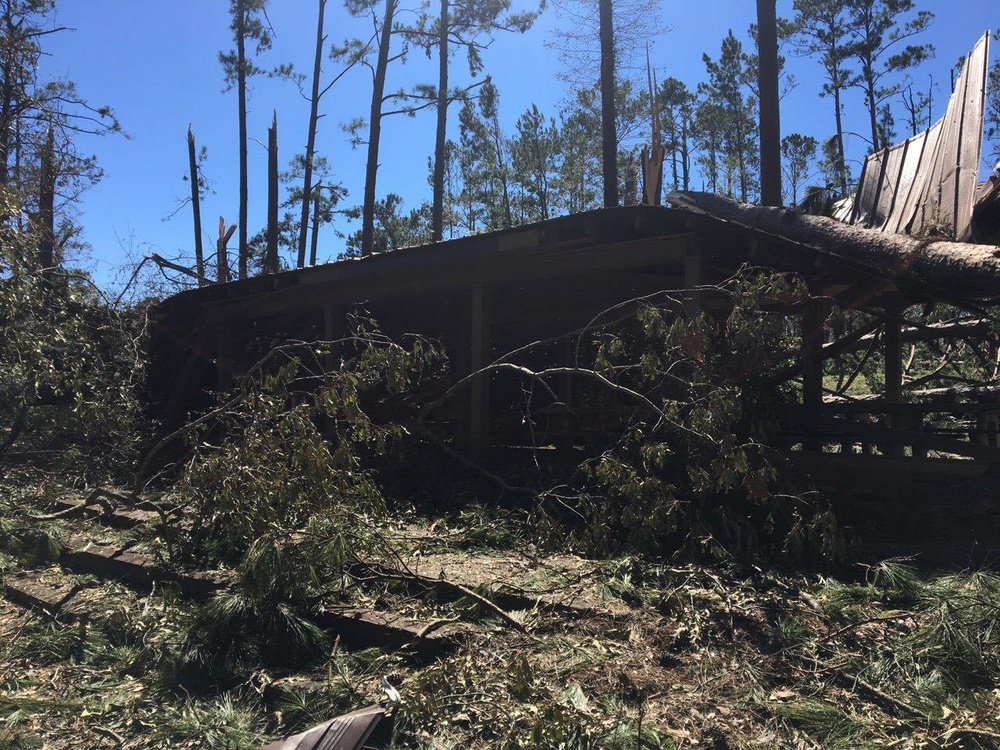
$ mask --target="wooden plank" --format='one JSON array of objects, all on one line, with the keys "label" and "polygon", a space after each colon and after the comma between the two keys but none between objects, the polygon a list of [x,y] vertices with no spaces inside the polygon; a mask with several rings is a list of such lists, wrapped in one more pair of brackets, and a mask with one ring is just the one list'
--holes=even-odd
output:
[{"label": "wooden plank", "polygon": [[683,259],[684,271],[684,311],[687,319],[691,320],[704,311],[704,292],[696,289],[707,283],[707,260],[701,242],[692,241]]},{"label": "wooden plank", "polygon": [[854,454],[850,455],[830,453],[810,453],[789,451],[782,454],[794,464],[812,474],[822,474],[835,477],[838,482],[855,486],[864,479],[860,478],[862,472],[869,472],[882,477],[891,473],[910,479],[944,480],[953,479],[970,479],[983,477],[990,469],[989,463],[956,459],[927,459],[886,457]]},{"label": "wooden plank", "polygon": [[[801,354],[804,365],[803,370],[803,411],[810,426],[819,422],[823,405],[823,348],[825,329],[825,322],[828,310],[827,300],[812,297],[806,304],[805,311],[802,317],[802,331]],[[804,449],[808,451],[819,451],[822,445],[816,440],[808,437],[804,442]]]},{"label": "wooden plank", "polygon": [[353,607],[331,607],[322,611],[316,618],[316,623],[321,627],[340,637],[342,644],[353,649],[378,648],[386,652],[408,651],[420,660],[432,659],[446,653],[457,645],[455,630],[435,630],[422,635],[430,623],[411,619],[389,612],[377,612],[372,610]]},{"label": "wooden plank", "polygon": [[111,546],[88,544],[84,548],[65,550],[60,559],[62,564],[75,572],[95,575],[99,577],[117,579],[139,590],[148,591],[164,583],[177,586],[184,595],[196,599],[205,599],[224,587],[225,581],[205,573],[186,574],[168,570],[160,566],[151,558],[134,552],[117,549]]}]

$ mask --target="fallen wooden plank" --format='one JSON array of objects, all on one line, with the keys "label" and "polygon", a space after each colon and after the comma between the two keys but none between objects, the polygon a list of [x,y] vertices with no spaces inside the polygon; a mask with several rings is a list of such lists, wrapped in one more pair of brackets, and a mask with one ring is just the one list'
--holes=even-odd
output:
[{"label": "fallen wooden plank", "polygon": [[435,623],[410,619],[391,613],[351,607],[328,607],[316,619],[316,623],[338,637],[345,646],[353,649],[376,648],[388,651],[409,651],[419,659],[433,658],[443,654],[455,647],[461,632],[450,626],[434,628]]},{"label": "fallen wooden plank", "polygon": [[90,544],[82,548],[65,550],[60,559],[62,564],[75,572],[95,575],[99,577],[118,580],[143,591],[150,591],[165,584],[177,586],[182,594],[193,599],[203,600],[225,587],[226,581],[210,574],[200,572],[184,573],[167,570],[150,557],[130,551],[117,549],[109,545]]},{"label": "fallen wooden plank", "polygon": [[74,622],[86,616],[86,611],[75,597],[82,587],[64,582],[44,582],[27,573],[19,573],[7,577],[4,586],[4,595],[8,600],[25,608],[37,610],[49,617],[66,622]]}]

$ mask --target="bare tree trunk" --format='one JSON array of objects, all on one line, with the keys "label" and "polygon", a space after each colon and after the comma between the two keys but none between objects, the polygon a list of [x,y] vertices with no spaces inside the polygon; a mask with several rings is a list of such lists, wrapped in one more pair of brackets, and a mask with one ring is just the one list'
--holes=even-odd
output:
[{"label": "bare tree trunk", "polygon": [[448,100],[448,66],[449,0],[441,0],[439,40],[439,75],[437,109],[437,123],[433,180],[432,229],[432,241],[437,242],[443,239],[444,184],[446,131]]},{"label": "bare tree trunk", "polygon": [[[11,146],[13,139],[13,124],[15,119],[14,106],[14,88],[13,71],[15,50],[7,49],[2,53],[4,57],[3,68],[3,79],[0,83],[0,143],[0,187],[6,187],[9,180],[9,162]],[[2,22],[8,42],[12,42],[15,34],[15,28],[12,22],[10,4],[6,3]]]},{"label": "bare tree trunk", "polygon": [[47,133],[41,163],[39,190],[39,216],[38,220],[40,233],[39,240],[39,264],[44,278],[48,278],[55,263],[54,238],[54,198],[56,175],[54,147],[54,132],[50,124]]},{"label": "bare tree trunk", "polygon": [[199,170],[198,169],[195,137],[190,124],[187,139],[188,141],[189,163],[191,190],[191,197],[193,216],[195,244],[195,267],[199,286],[206,282],[202,237]]},{"label": "bare tree trunk", "polygon": [[310,255],[310,265],[316,265],[317,261],[318,245],[318,240],[320,225],[320,207],[321,193],[323,188],[322,183],[318,183],[314,192],[313,203],[313,218]]},{"label": "bare tree trunk", "polygon": [[274,111],[272,125],[268,132],[268,203],[265,258],[264,265],[264,273],[277,273],[279,269],[278,264],[278,225],[279,203],[279,171],[277,125],[276,113]]},{"label": "bare tree trunk", "polygon": [[865,90],[868,106],[868,112],[870,119],[870,124],[872,135],[872,154],[877,152],[889,144],[883,145],[879,132],[878,124],[877,105],[874,83],[866,74],[865,83]]},{"label": "bare tree trunk", "polygon": [[777,24],[775,0],[757,0],[758,30],[758,60],[760,127],[761,203],[768,206],[782,206],[780,152],[780,116]]},{"label": "bare tree trunk", "polygon": [[612,0],[599,0],[601,64],[600,79],[602,118],[602,168],[604,187],[604,207],[610,207],[619,205],[619,195],[617,157],[618,142],[616,129],[615,74],[615,60]]},{"label": "bare tree trunk", "polygon": [[247,123],[247,85],[245,23],[246,9],[242,0],[239,4],[236,33],[237,51],[237,78],[239,134],[239,178],[238,259],[239,279],[247,278],[248,213],[248,146]]},{"label": "bare tree trunk", "polygon": [[394,15],[397,0],[386,0],[385,11],[381,32],[377,62],[375,70],[371,103],[365,189],[362,216],[361,255],[367,256],[372,254],[374,231],[374,220],[375,198],[382,111],[385,84]]},{"label": "bare tree trunk", "polygon": [[318,15],[315,54],[310,105],[310,116],[305,157],[297,267],[302,268],[305,263],[307,237],[311,202],[313,162],[315,151],[315,144],[319,118],[320,80],[322,69],[322,55],[326,37],[324,32],[325,24],[325,9],[327,0],[318,0]]},{"label": "bare tree trunk", "polygon": [[836,143],[838,160],[837,169],[840,181],[841,195],[846,197],[848,193],[846,160],[844,147],[843,122],[840,98],[840,88],[833,88],[836,116],[836,135],[837,139]]},{"label": "bare tree trunk", "polygon": [[687,192],[690,188],[690,153],[688,139],[688,120],[687,115],[682,113],[682,160],[681,158],[683,181],[683,190]]}]

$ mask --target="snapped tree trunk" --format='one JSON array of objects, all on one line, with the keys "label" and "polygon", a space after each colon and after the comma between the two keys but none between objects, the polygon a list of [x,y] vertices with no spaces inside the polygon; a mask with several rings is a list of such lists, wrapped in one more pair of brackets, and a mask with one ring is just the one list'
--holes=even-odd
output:
[{"label": "snapped tree trunk", "polygon": [[443,239],[444,186],[446,129],[448,101],[448,66],[449,0],[441,0],[439,39],[439,79],[437,97],[437,123],[433,180],[432,227],[432,241],[437,242]]},{"label": "snapped tree trunk", "polygon": [[238,227],[232,225],[227,228],[223,217],[219,218],[219,236],[217,240],[216,252],[217,266],[217,281],[221,283],[230,281],[230,275],[227,244]]},{"label": "snapped tree trunk", "polygon": [[265,259],[264,267],[265,273],[278,273],[278,226],[279,204],[279,171],[277,125],[276,113],[274,111],[272,125],[268,132],[268,204]]},{"label": "snapped tree trunk", "polygon": [[301,268],[305,265],[307,239],[309,223],[309,214],[311,203],[313,162],[315,153],[315,144],[319,118],[320,82],[322,71],[322,56],[325,39],[325,7],[328,0],[318,0],[318,16],[315,53],[310,104],[310,116],[305,157],[300,226],[298,249],[297,267]]},{"label": "snapped tree trunk", "polygon": [[195,267],[199,286],[206,282],[202,236],[200,201],[200,186],[195,137],[190,125],[187,138],[188,142],[189,165],[191,188],[191,198],[194,229]]},{"label": "snapped tree trunk", "polygon": [[245,26],[246,12],[245,2],[240,2],[238,12],[236,36],[237,48],[237,78],[239,135],[239,172],[238,265],[240,280],[247,277],[248,213],[248,161],[247,108],[247,75]]},{"label": "snapped tree trunk", "polygon": [[769,206],[782,206],[780,152],[780,117],[777,22],[776,21],[776,0],[757,0],[758,28],[759,90],[761,170],[761,204]]},{"label": "snapped tree trunk", "polygon": [[386,0],[384,17],[381,30],[378,57],[374,74],[373,88],[370,112],[369,132],[364,199],[362,211],[362,225],[361,252],[362,256],[371,255],[373,249],[375,196],[378,165],[379,144],[385,83],[396,0]]},{"label": "snapped tree trunk", "polygon": [[602,123],[602,168],[604,187],[604,207],[610,207],[619,205],[617,157],[618,146],[616,128],[615,77],[615,56],[612,5],[611,0],[599,0],[599,10],[601,62],[600,79]]}]

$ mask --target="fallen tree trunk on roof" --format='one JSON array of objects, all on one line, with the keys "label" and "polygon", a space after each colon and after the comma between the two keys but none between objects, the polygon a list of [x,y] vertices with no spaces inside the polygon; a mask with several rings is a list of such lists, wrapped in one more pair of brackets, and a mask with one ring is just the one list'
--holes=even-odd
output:
[{"label": "fallen tree trunk on roof", "polygon": [[748,229],[813,247],[821,253],[867,269],[875,275],[896,282],[899,286],[923,291],[943,299],[962,299],[970,302],[993,303],[1000,301],[1000,247],[963,243],[936,238],[920,239],[850,226],[829,218],[799,214],[788,209],[748,205],[714,194],[691,192],[687,193],[673,192],[666,200],[675,207],[736,224]]}]

